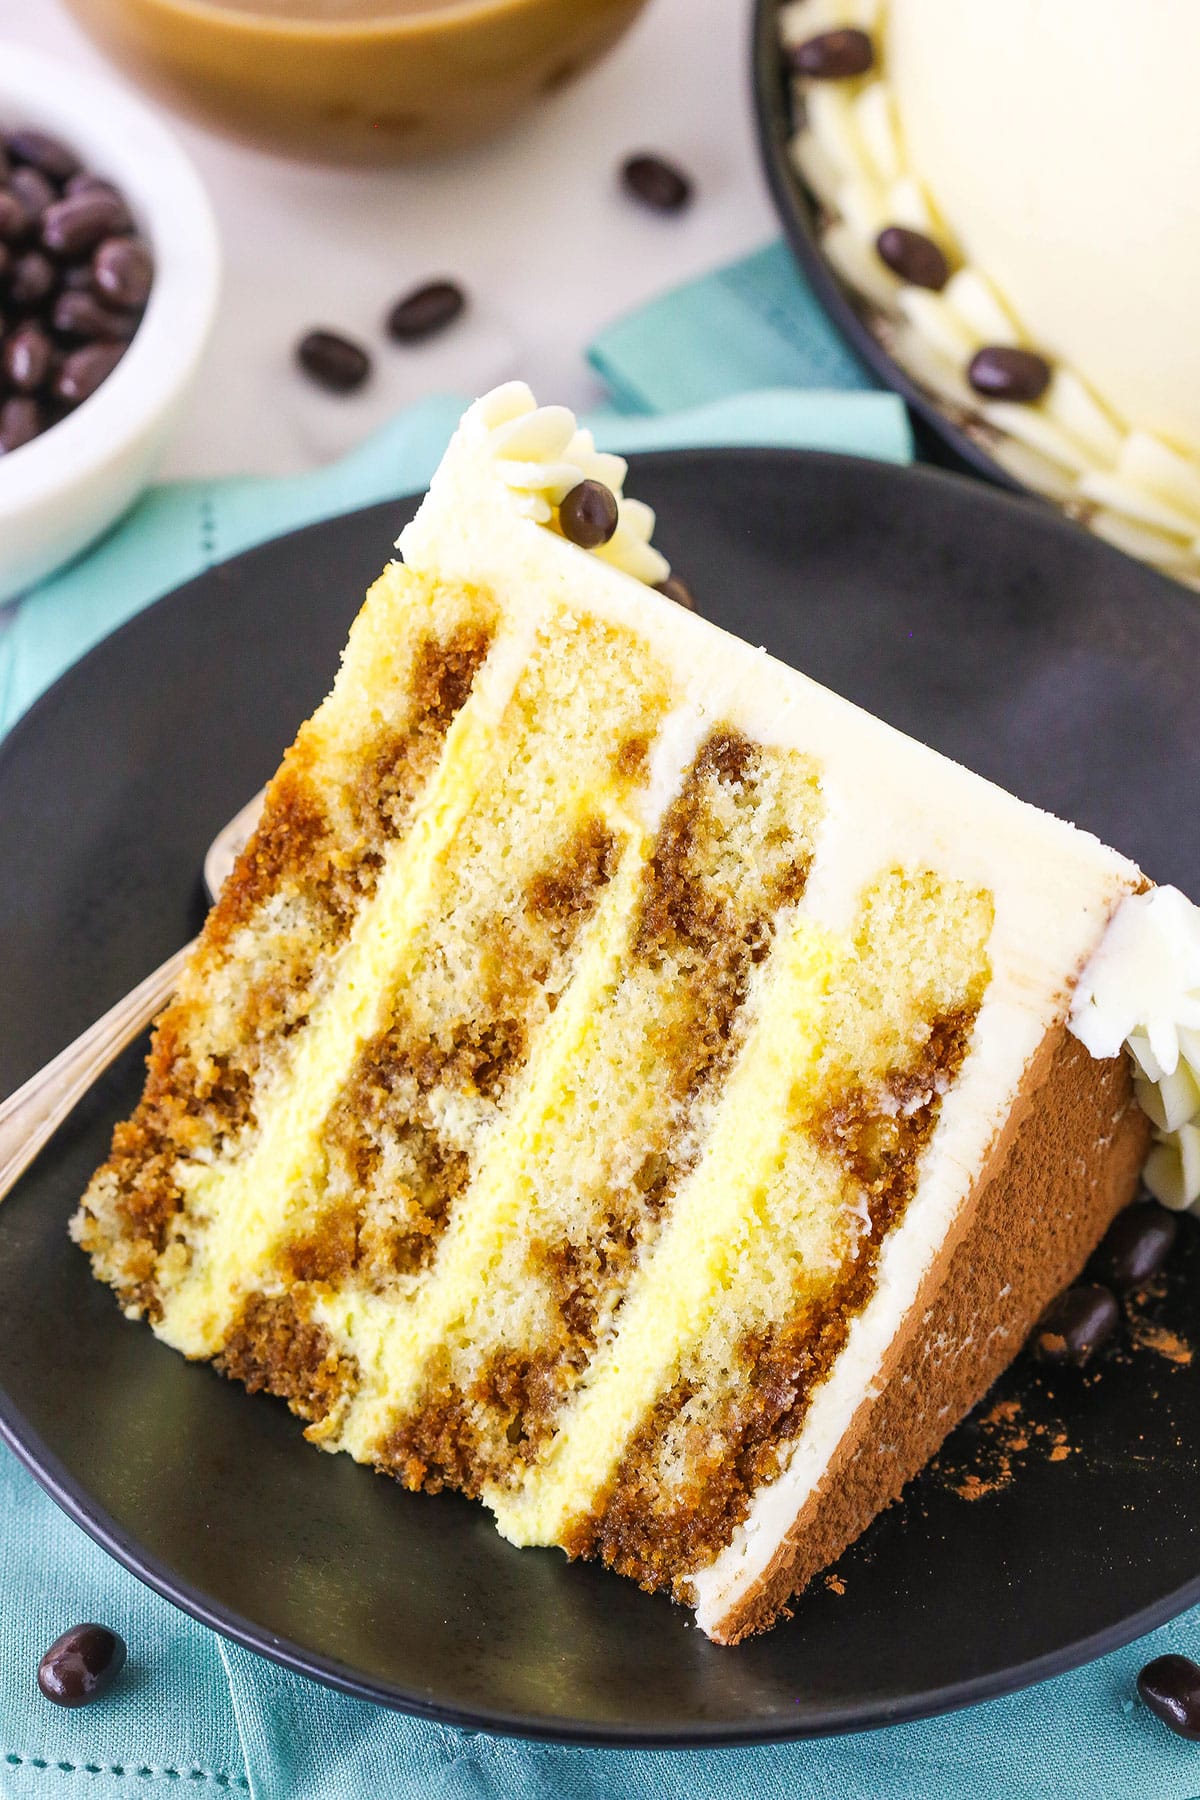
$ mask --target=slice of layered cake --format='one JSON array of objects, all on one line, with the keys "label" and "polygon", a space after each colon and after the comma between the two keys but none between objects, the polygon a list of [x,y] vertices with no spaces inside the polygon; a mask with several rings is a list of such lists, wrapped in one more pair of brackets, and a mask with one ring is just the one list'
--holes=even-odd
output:
[{"label": "slice of layered cake", "polygon": [[648,509],[623,496],[624,464],[597,452],[570,415],[510,386],[471,407],[401,548],[357,618],[333,692],[295,740],[154,1041],[145,1095],[86,1194],[73,1230],[130,1315],[145,1315],[165,1342],[291,1404],[314,1439],[428,1491],[450,1485],[482,1498],[514,1544],[559,1544],[694,1605],[705,1632],[726,1643],[762,1627],[894,1497],[1017,1350],[1045,1302],[1073,1276],[1133,1187],[1149,1138],[1108,992],[1126,965],[1085,987],[1095,1057],[1068,1027],[1079,976],[1147,881],[1099,842],[1022,804],[664,598]]}]

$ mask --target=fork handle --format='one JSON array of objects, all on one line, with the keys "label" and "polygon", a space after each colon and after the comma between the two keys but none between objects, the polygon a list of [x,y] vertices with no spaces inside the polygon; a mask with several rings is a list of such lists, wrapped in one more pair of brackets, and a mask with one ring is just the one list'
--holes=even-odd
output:
[{"label": "fork handle", "polygon": [[189,943],[166,961],[0,1105],[0,1201],[5,1196],[73,1108],[118,1054],[145,1029],[173,993],[183,966],[193,947]]}]

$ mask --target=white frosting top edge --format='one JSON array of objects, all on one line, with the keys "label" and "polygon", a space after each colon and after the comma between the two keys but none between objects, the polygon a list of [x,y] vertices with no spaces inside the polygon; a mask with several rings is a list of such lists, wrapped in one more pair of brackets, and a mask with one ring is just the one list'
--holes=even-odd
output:
[{"label": "white frosting top edge", "polygon": [[1085,968],[1076,987],[1068,1025],[1095,1058],[1113,1057],[1124,1047],[1134,1063],[1137,1099],[1155,1127],[1155,1140],[1143,1172],[1146,1185],[1160,1202],[1174,1209],[1196,1208],[1200,1198],[1200,909],[1174,887],[1164,886],[1123,899],[1098,949]]},{"label": "white frosting top edge", "polygon": [[[617,504],[617,527],[612,537],[590,554],[653,587],[670,574],[670,565],[651,543],[656,518],[650,506],[623,494],[627,465],[622,457],[597,450],[591,432],[579,426],[573,411],[563,406],[539,406],[526,383],[513,381],[497,387],[476,401],[465,413],[431,486],[432,493],[460,484],[466,504],[480,484],[506,492],[515,513],[561,536],[557,510],[569,492],[587,479],[609,488]],[[420,516],[402,534],[397,545],[410,562],[424,537]]]}]

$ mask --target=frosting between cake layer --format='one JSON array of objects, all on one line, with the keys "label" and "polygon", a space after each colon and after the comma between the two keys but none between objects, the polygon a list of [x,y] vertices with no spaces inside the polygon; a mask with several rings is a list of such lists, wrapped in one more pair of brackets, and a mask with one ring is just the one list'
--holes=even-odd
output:
[{"label": "frosting between cake layer", "polygon": [[1147,1187],[1164,1204],[1175,1209],[1194,1208],[1200,1199],[1200,910],[1175,887],[1159,887],[1123,900],[1099,948],[1083,972],[1075,992],[1069,1027],[1094,1057],[1113,1057],[1124,1047],[1134,1063],[1137,1099],[1155,1127],[1155,1142],[1143,1171]]},{"label": "frosting between cake layer", "polygon": [[[1163,438],[1097,386],[1077,360],[1063,359],[1063,345],[1041,343],[996,279],[959,241],[925,169],[917,165],[902,111],[901,73],[923,80],[929,75],[902,28],[901,9],[885,0],[792,0],[779,15],[782,40],[789,47],[836,26],[854,25],[872,32],[876,67],[864,77],[841,81],[797,81],[793,162],[822,206],[821,245],[834,270],[866,307],[866,319],[895,361],[1016,479],[1046,493],[1099,536],[1188,583],[1200,584],[1200,464],[1193,446]],[[969,385],[965,372],[972,355],[987,344],[1045,350],[1055,369],[1045,396],[1031,403],[986,399]],[[903,281],[883,262],[874,245],[879,232],[889,224],[909,227],[930,236],[949,253],[954,272],[940,293]],[[1125,316],[1118,325],[1126,333],[1143,331],[1143,321]]]}]

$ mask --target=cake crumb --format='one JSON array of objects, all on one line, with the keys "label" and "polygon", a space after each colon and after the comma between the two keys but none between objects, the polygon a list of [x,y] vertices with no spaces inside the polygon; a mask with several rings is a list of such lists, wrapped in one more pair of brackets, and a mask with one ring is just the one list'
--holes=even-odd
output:
[{"label": "cake crumb", "polygon": [[825,1585],[828,1590],[839,1596],[844,1595],[846,1590],[845,1583],[838,1575],[831,1573],[825,1576]]},{"label": "cake crumb", "polygon": [[1077,1451],[1059,1420],[1034,1420],[1025,1413],[1021,1399],[1010,1397],[993,1401],[973,1422],[976,1436],[969,1467],[966,1457],[953,1462],[941,1457],[931,1465],[946,1487],[958,1497],[969,1502],[979,1501],[1008,1487],[1017,1475],[1021,1460],[1038,1453],[1051,1463],[1060,1463]]},{"label": "cake crumb", "polygon": [[1131,1308],[1129,1319],[1131,1338],[1136,1348],[1149,1350],[1175,1366],[1182,1367],[1191,1367],[1194,1355],[1193,1349],[1178,1333],[1134,1313]]}]

